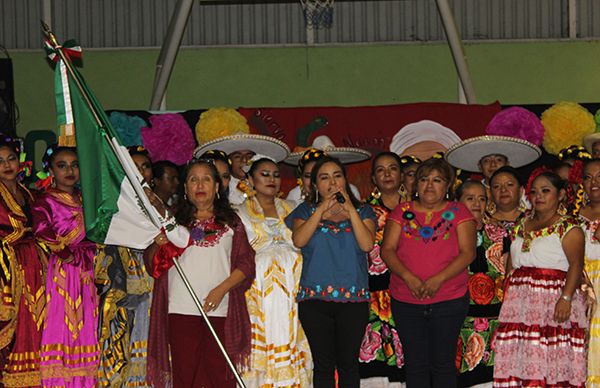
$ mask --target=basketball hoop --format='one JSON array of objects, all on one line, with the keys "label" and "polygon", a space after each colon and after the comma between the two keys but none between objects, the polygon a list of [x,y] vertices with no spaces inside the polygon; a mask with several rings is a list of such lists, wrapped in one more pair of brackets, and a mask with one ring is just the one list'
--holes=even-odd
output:
[{"label": "basketball hoop", "polygon": [[303,14],[306,28],[309,29],[331,28],[333,21],[333,10],[334,0],[300,0],[301,5],[303,10]]}]

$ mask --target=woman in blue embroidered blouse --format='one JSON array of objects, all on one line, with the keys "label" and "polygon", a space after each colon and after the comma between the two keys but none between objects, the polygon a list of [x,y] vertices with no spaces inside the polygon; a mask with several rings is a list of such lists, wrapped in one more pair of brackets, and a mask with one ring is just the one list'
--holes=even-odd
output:
[{"label": "woman in blue embroidered blouse", "polygon": [[335,388],[334,372],[337,368],[340,387],[360,387],[358,360],[360,345],[368,319],[370,295],[368,289],[367,254],[373,247],[376,216],[370,206],[361,204],[351,193],[343,165],[335,158],[325,157],[316,162],[311,175],[311,183],[314,187],[312,198],[298,206],[286,219],[286,223],[292,230],[292,238],[295,245],[301,249],[303,256],[303,267],[297,299],[299,303],[299,317],[310,345],[314,363],[314,388]]}]

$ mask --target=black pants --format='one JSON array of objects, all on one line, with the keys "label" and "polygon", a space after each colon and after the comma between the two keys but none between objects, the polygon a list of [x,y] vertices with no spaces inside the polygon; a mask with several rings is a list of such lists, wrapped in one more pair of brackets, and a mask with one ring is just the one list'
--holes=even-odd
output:
[{"label": "black pants", "polygon": [[468,311],[469,302],[468,295],[457,299],[426,305],[421,305],[405,303],[392,299],[392,312],[401,343],[403,347],[405,358],[406,384],[408,388],[456,388],[457,372],[455,364],[458,336]]},{"label": "black pants", "polygon": [[314,388],[335,388],[334,372],[337,368],[339,379],[339,388],[358,388],[360,384],[358,358],[361,343],[368,320],[369,312],[369,303],[365,302],[357,303],[340,303],[311,300],[299,302],[299,318],[308,340],[310,346],[314,364],[314,373],[313,380]]}]

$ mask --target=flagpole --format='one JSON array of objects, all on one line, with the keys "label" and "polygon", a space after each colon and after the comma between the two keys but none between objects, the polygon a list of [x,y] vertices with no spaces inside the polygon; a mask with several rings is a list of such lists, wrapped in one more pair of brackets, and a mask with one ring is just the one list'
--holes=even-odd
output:
[{"label": "flagpole", "polygon": [[[238,384],[241,388],[247,388],[235,367],[225,348],[213,327],[188,279],[177,260],[173,258],[173,263],[199,311],[223,355],[229,367],[233,373]],[[53,33],[48,25],[43,21],[41,21],[44,33],[54,46],[60,58],[63,62],[74,80],[86,103],[90,109],[96,122],[101,129],[105,127],[87,93],[74,70],[72,69],[70,60],[64,54]],[[119,154],[107,133],[103,130],[103,136],[110,145],[115,155]],[[162,225],[156,225],[159,229]],[[142,195],[146,194],[142,190]]]}]

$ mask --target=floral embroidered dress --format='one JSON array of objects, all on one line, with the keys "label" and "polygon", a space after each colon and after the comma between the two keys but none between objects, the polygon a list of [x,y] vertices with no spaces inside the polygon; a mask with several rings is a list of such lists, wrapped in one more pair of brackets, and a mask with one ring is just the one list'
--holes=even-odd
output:
[{"label": "floral embroidered dress", "polygon": [[385,206],[379,198],[370,197],[367,201],[371,206],[377,218],[377,227],[374,247],[369,254],[368,270],[369,276],[369,286],[371,298],[369,322],[364,335],[359,355],[361,379],[382,376],[387,377],[389,381],[405,381],[404,374],[402,370],[404,363],[404,356],[391,311],[391,302],[389,289],[390,273],[386,265],[381,258],[380,249],[383,239],[383,233],[387,217],[391,210]]},{"label": "floral embroidered dress", "polygon": [[469,311],[459,335],[456,361],[459,372],[459,386],[467,387],[492,381],[493,377],[494,353],[491,342],[498,325],[498,317],[503,299],[503,295],[506,263],[510,246],[509,234],[514,226],[514,222],[487,222],[478,232],[476,257],[469,267],[469,277],[468,286],[470,298]]},{"label": "floral embroidered dress", "polygon": [[42,249],[36,242],[31,229],[30,207],[33,202],[33,196],[23,185],[18,186],[25,199],[25,206],[21,207],[4,184],[0,183],[0,235],[1,239],[0,254],[0,369],[2,373],[2,384],[7,387],[32,387],[41,385],[40,372],[40,348],[42,328],[46,312],[45,284],[46,256]]},{"label": "floral embroidered dress", "polygon": [[97,332],[98,324],[98,303],[93,271],[96,245],[85,239],[83,211],[79,194],[72,195],[51,188],[36,199],[32,211],[35,236],[51,249],[47,274],[47,318],[42,332],[41,365],[42,384],[47,387],[95,387],[99,356],[99,349]]},{"label": "floral embroidered dress", "polygon": [[[581,226],[585,233],[586,238],[585,255],[585,269],[596,293],[596,295],[600,295],[600,243],[595,237],[595,232],[600,224],[600,220],[591,221],[580,215]],[[588,359],[587,364],[588,367],[586,387],[590,388],[600,388],[600,308],[596,305],[595,309],[593,310],[589,330]]]},{"label": "floral embroidered dress", "polygon": [[115,246],[106,246],[98,252],[95,262],[95,280],[99,291],[101,311],[100,324],[100,337],[99,341],[101,346],[100,367],[98,371],[98,387],[110,386],[117,387],[149,387],[146,378],[146,362],[150,308],[153,280],[146,271],[143,259],[143,251]]},{"label": "floral embroidered dress", "polygon": [[247,387],[305,387],[311,385],[312,365],[310,349],[298,318],[298,306],[295,300],[302,267],[302,256],[299,250],[292,245],[291,232],[284,223],[284,219],[291,211],[291,205],[286,201],[276,198],[276,206],[278,218],[265,217],[258,201],[252,196],[236,209],[244,225],[251,245],[256,252],[256,277],[251,287],[245,294],[252,327],[252,338],[251,369],[243,376]]},{"label": "floral embroidered dress", "polygon": [[578,291],[573,295],[570,318],[565,322],[559,323],[554,320],[554,308],[561,294],[566,281],[566,274],[569,267],[568,260],[562,248],[562,238],[570,231],[578,226],[577,221],[567,217],[563,217],[551,226],[535,231],[524,231],[524,217],[513,230],[514,237],[510,250],[512,267],[516,268],[509,277],[509,282],[499,317],[499,324],[493,344],[495,352],[494,387],[584,387],[586,379],[586,360],[585,337],[588,324],[585,312],[585,302],[582,294]]}]

